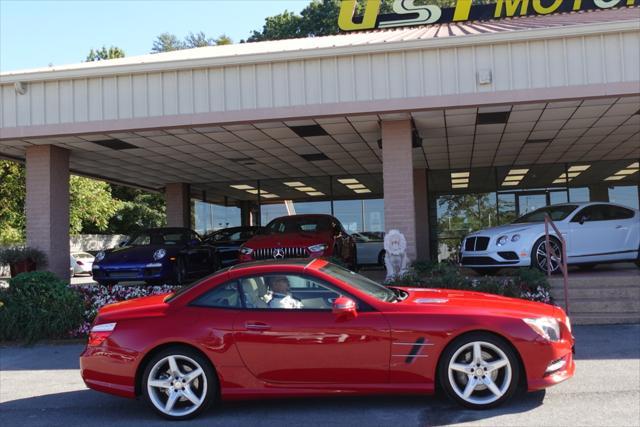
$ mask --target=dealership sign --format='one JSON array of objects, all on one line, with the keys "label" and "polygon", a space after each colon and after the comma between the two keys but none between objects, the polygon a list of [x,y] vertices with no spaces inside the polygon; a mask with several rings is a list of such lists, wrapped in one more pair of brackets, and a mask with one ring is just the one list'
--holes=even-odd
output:
[{"label": "dealership sign", "polygon": [[342,0],[339,17],[339,28],[344,31],[353,31],[441,23],[496,19],[532,15],[544,15],[552,13],[631,6],[639,4],[640,0],[497,0],[493,3],[474,5],[471,0],[457,0],[455,6],[450,8],[441,8],[436,5],[415,4],[415,0],[395,0],[392,5],[393,13],[385,14],[380,14],[381,0],[368,0],[360,1],[363,6],[363,13],[359,16],[355,16],[358,0]]}]

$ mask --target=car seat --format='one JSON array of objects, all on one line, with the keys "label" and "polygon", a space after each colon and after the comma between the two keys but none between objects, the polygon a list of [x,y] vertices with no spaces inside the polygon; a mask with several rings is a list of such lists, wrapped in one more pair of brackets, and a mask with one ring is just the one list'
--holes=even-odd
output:
[{"label": "car seat", "polygon": [[241,288],[245,297],[245,302],[248,308],[268,308],[268,304],[265,302],[264,298],[267,294],[266,287],[263,282],[261,278],[249,278],[241,280]]}]

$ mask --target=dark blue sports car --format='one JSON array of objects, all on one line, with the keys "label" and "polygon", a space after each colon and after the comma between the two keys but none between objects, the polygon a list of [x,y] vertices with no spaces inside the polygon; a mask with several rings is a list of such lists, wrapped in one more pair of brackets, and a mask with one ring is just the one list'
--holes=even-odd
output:
[{"label": "dark blue sports car", "polygon": [[239,251],[241,246],[254,236],[263,232],[263,227],[253,226],[244,226],[240,227],[235,227],[218,230],[207,235],[203,238],[205,242],[215,247],[219,255],[222,267],[226,267],[236,264],[239,260]]},{"label": "dark blue sports car", "polygon": [[220,261],[215,247],[205,243],[197,233],[187,228],[156,228],[145,230],[132,236],[116,248],[108,251],[100,252],[96,255],[92,270],[94,280],[103,285],[111,285],[121,281],[143,281],[149,284],[173,283],[182,284],[187,280],[201,277],[211,273],[220,268]]}]

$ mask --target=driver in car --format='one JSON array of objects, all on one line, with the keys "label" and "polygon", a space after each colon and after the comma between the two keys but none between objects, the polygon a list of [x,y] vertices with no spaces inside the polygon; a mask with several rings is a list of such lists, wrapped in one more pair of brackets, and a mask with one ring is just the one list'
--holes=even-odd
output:
[{"label": "driver in car", "polygon": [[295,309],[299,309],[303,307],[302,302],[291,295],[290,291],[289,280],[285,277],[276,277],[271,282],[272,297],[269,303],[269,307],[274,308]]}]

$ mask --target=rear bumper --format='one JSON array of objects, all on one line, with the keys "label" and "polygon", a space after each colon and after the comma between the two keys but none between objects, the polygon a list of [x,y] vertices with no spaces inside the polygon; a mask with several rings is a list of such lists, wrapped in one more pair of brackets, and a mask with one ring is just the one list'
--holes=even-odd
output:
[{"label": "rear bumper", "polygon": [[132,398],[136,398],[135,387],[135,368],[138,363],[138,353],[136,352],[123,349],[116,349],[102,345],[97,347],[86,347],[80,357],[80,366],[82,379],[88,388],[106,393],[123,397]]}]

